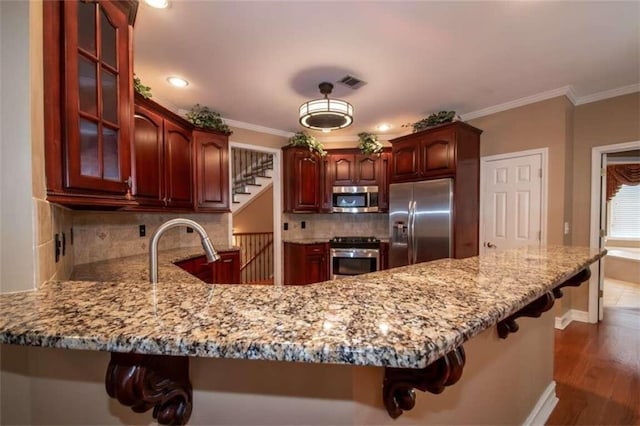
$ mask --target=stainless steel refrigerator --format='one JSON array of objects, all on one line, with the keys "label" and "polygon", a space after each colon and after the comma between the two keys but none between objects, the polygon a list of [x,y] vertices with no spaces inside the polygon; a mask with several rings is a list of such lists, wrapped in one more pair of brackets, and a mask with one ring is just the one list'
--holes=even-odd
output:
[{"label": "stainless steel refrigerator", "polygon": [[389,224],[390,230],[389,253],[389,267],[395,267],[443,258],[452,257],[452,216],[453,184],[452,179],[439,179],[427,181],[390,184]]}]

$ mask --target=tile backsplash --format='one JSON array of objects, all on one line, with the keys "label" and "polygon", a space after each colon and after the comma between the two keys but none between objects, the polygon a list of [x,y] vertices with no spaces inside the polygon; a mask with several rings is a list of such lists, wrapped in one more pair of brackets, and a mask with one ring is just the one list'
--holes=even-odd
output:
[{"label": "tile backsplash", "polygon": [[[75,264],[82,264],[119,257],[147,253],[151,236],[156,229],[167,220],[179,217],[191,219],[197,222],[205,228],[214,246],[229,246],[228,237],[229,221],[228,214],[178,214],[156,213],[108,212],[74,212],[73,222],[74,234]],[[197,233],[187,233],[185,227],[177,227],[167,231],[161,238],[159,242],[160,249],[194,246],[201,244]],[[139,237],[139,225],[146,225],[146,236]]]},{"label": "tile backsplash", "polygon": [[[329,239],[335,236],[374,236],[383,239],[388,238],[388,214],[379,213],[363,214],[292,214],[284,213],[282,219],[283,223],[288,223],[288,231],[282,231],[282,236],[283,240],[315,239]],[[303,230],[300,223],[305,221],[305,227]]]}]

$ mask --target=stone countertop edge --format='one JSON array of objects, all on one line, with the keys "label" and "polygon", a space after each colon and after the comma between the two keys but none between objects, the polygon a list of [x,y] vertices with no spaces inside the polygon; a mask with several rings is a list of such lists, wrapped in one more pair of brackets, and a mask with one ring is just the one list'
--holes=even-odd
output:
[{"label": "stone countertop edge", "polygon": [[118,282],[52,281],[35,291],[0,295],[0,343],[76,349],[186,356],[419,368],[424,367],[523,307],[597,260],[606,253],[579,247],[554,246],[524,248],[464,259],[445,259],[305,286],[210,285],[200,282],[161,282],[155,285],[138,280]]}]

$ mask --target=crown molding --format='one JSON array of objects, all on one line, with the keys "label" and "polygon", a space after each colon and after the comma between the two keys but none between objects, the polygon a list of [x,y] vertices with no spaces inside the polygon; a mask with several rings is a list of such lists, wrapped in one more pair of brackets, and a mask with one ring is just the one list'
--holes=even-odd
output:
[{"label": "crown molding", "polygon": [[466,121],[485,116],[494,114],[538,102],[561,96],[566,96],[573,104],[576,98],[572,86],[562,86],[564,87],[543,92],[504,103],[461,115],[462,120]]},{"label": "crown molding", "polygon": [[627,86],[600,92],[584,96],[577,96],[573,87],[570,85],[536,94],[486,108],[461,115],[462,120],[466,121],[508,110],[557,97],[562,96],[566,96],[573,105],[576,106],[611,98],[637,92],[640,92],[640,84],[633,84]]},{"label": "crown molding", "polygon": [[580,105],[594,102],[637,92],[640,92],[640,83],[638,84],[634,84],[618,88],[595,93],[590,95],[583,96],[578,98],[574,105]]},{"label": "crown molding", "polygon": [[224,118],[225,121],[229,126],[242,129],[254,131],[262,133],[270,134],[287,138],[293,137],[294,133],[277,129],[240,121]]}]

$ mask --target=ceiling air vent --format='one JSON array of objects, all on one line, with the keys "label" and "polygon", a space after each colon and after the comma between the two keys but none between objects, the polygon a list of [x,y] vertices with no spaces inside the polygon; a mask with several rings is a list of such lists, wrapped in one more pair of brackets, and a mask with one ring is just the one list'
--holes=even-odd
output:
[{"label": "ceiling air vent", "polygon": [[347,75],[338,81],[338,83],[342,84],[355,90],[361,87],[367,83],[361,80],[356,77],[349,75]]}]

